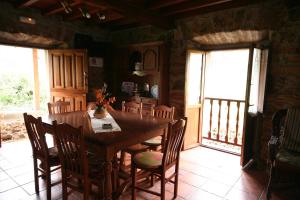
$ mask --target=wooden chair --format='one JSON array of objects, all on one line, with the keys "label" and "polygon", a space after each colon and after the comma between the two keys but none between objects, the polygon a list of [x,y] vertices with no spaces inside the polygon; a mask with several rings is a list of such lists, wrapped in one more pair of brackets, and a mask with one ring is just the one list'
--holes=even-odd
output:
[{"label": "wooden chair", "polygon": [[270,171],[269,178],[266,195],[267,199],[271,199],[271,193],[274,188],[274,184],[279,182],[282,175],[290,175],[289,177],[293,178],[296,180],[300,178],[300,107],[295,107],[293,108],[285,109],[277,111],[273,116],[272,121],[272,135],[270,140],[268,144],[269,150],[269,155]]},{"label": "wooden chair", "polygon": [[140,114],[142,113],[142,103],[138,103],[133,101],[128,102],[122,101],[122,112],[126,112]]},{"label": "wooden chair", "polygon": [[[154,117],[161,118],[169,119],[173,120],[174,119],[175,107],[169,107],[164,105],[161,105],[157,106],[153,109],[152,114]],[[156,150],[160,147],[158,146],[163,146],[161,147],[162,151],[164,146],[166,135],[166,130],[165,129],[162,135],[148,140],[142,143],[143,144],[149,146],[151,150]]]},{"label": "wooden chair", "polygon": [[[121,157],[120,162],[121,166],[125,166],[125,153],[129,153],[131,156],[131,158],[137,153],[145,151],[149,148],[148,146],[141,144],[137,144],[127,147],[127,148],[122,150],[121,153]],[[142,114],[142,103],[132,102],[127,102],[123,101],[122,104],[122,112],[126,112],[133,113]]]},{"label": "wooden chair", "polygon": [[48,103],[48,110],[49,114],[53,114],[64,113],[69,112],[71,111],[71,107],[70,102],[67,102],[60,100],[58,101],[57,101],[53,103]]},{"label": "wooden chair", "polygon": [[[45,137],[46,132],[43,126],[41,118],[36,118],[26,113],[23,114],[26,128],[31,145],[32,146],[33,158],[34,173],[35,189],[36,193],[39,193],[39,177],[46,178],[46,183],[47,199],[50,200],[51,198],[51,186],[52,186],[61,182],[51,183],[51,172],[60,169],[60,164],[57,149],[54,147],[48,148]],[[38,166],[38,159],[42,163]],[[38,173],[41,172],[41,175]]]},{"label": "wooden chair", "polygon": [[98,197],[102,198],[104,190],[104,179],[103,162],[98,158],[92,154],[87,151],[85,142],[83,136],[83,127],[75,128],[70,125],[66,124],[58,124],[54,121],[55,136],[56,136],[59,155],[62,167],[62,182],[63,200],[66,200],[71,191],[68,193],[68,188],[81,192],[82,192],[85,200],[89,199],[90,194],[92,190],[92,185],[97,186],[98,190]]},{"label": "wooden chair", "polygon": [[[162,200],[166,199],[165,198],[165,184],[169,181],[174,184],[174,199],[177,197],[179,168],[180,151],[182,147],[187,121],[186,116],[185,118],[175,121],[169,123],[168,130],[166,145],[163,152],[164,153],[151,151],[139,153],[134,156],[131,169],[132,179],[132,199],[136,199],[136,189],[153,194],[154,195],[160,196]],[[137,169],[141,169],[150,172],[161,179],[161,191],[160,193],[140,187],[136,185],[136,177]],[[170,176],[166,178],[166,171],[175,165],[175,172]],[[176,179],[174,181],[170,180],[174,178]],[[152,179],[152,186],[153,184],[153,177]]]}]

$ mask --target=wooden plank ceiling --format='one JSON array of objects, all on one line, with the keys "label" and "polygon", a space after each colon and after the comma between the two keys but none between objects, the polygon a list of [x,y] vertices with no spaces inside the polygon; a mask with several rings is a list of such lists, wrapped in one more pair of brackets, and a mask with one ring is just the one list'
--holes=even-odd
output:
[{"label": "wooden plank ceiling", "polygon": [[90,21],[99,24],[99,26],[113,30],[118,30],[137,26],[150,24],[157,27],[165,29],[172,29],[176,20],[181,18],[204,14],[210,12],[243,6],[250,4],[259,2],[264,0],[6,0],[19,9],[33,8],[39,10],[44,16],[58,15],[62,16],[64,20],[69,21],[79,20]]}]

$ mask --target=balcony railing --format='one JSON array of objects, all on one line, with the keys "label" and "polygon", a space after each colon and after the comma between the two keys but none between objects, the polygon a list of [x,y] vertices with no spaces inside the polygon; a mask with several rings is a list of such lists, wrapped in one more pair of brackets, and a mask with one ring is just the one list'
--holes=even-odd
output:
[{"label": "balcony railing", "polygon": [[236,154],[240,154],[240,148],[242,144],[242,137],[244,117],[245,101],[243,100],[228,99],[212,98],[204,98],[203,124],[202,135],[203,143],[206,145],[225,150]]}]

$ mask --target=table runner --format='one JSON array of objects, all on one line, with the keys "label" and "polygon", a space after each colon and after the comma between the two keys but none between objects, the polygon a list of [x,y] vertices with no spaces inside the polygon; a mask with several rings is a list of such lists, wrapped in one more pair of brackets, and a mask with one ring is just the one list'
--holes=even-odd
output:
[{"label": "table runner", "polygon": [[[120,127],[109,113],[106,114],[108,115],[104,118],[100,119],[95,118],[93,114],[94,114],[94,110],[87,111],[90,116],[91,120],[91,124],[93,129],[95,133],[110,132],[122,131]],[[111,124],[112,126],[112,128],[107,129],[103,129],[102,126],[104,124]]]}]

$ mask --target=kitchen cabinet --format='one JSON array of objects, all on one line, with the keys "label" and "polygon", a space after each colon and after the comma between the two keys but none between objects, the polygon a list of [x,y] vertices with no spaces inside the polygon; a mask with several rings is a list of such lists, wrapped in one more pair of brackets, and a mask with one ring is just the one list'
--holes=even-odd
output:
[{"label": "kitchen cabinet", "polygon": [[[168,97],[168,68],[169,54],[166,48],[166,43],[159,41],[153,42],[134,44],[123,46],[118,47],[118,49],[122,49],[123,53],[126,48],[127,50],[127,58],[125,53],[118,55],[116,55],[114,59],[116,63],[114,71],[119,74],[119,79],[114,83],[117,83],[117,88],[121,88],[122,82],[132,82],[137,85],[138,91],[126,97],[130,97],[134,96],[145,98],[147,97],[156,101],[156,104],[163,104],[168,105],[169,102]],[[149,85],[149,91],[144,91],[144,85]],[[121,97],[125,95],[120,92],[119,93]],[[156,91],[153,96],[152,91]]]}]

